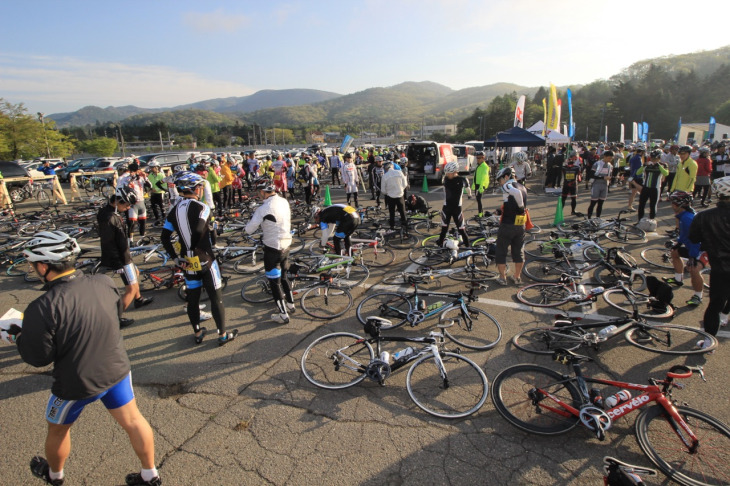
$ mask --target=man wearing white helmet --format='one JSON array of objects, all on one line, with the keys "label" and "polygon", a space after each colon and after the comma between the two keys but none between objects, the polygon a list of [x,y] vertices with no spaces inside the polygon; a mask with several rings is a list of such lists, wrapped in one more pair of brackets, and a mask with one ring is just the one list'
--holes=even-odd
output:
[{"label": "man wearing white helmet", "polygon": [[510,166],[512,167],[515,173],[515,180],[521,184],[525,185],[524,184],[527,178],[528,178],[532,175],[532,171],[530,166],[528,162],[528,158],[527,153],[523,152],[517,152],[513,157],[513,161]]},{"label": "man wearing white helmet", "polygon": [[466,232],[462,208],[463,193],[466,188],[469,192],[471,198],[471,190],[468,181],[463,177],[458,175],[458,164],[455,162],[450,162],[445,165],[444,170],[445,175],[443,180],[444,196],[444,204],[441,210],[441,215],[442,223],[441,232],[437,244],[440,248],[443,244],[448,231],[449,223],[452,218],[462,238],[464,246],[469,247],[470,243]]},{"label": "man wearing white helmet", "polygon": [[130,364],[119,327],[119,317],[122,311],[121,299],[113,281],[106,275],[85,275],[73,267],[80,249],[76,241],[61,231],[38,232],[26,245],[24,256],[34,270],[45,283],[45,293],[29,304],[25,311],[22,326],[11,328],[21,359],[35,367],[45,367],[53,363],[53,382],[45,413],[48,426],[45,447],[46,457],[34,456],[30,463],[31,473],[49,484],[61,486],[64,482],[64,465],[71,452],[70,429],[86,406],[98,400],[102,402],[112,416],[124,429],[142,466],[141,472],[127,475],[126,485],[161,485],[154,461],[154,438],[152,429],[137,407],[132,384]]},{"label": "man wearing white helmet", "polygon": [[[694,243],[701,243],[701,247],[707,254],[711,269],[710,274],[711,285],[709,293],[709,303],[704,314],[703,327],[705,331],[714,336],[718,332],[720,325],[727,325],[730,308],[730,175],[714,180],[713,185],[713,192],[718,199],[716,207],[698,213],[692,221],[689,231],[689,239]],[[709,342],[697,343],[702,347],[709,345]]]},{"label": "man wearing white helmet", "polygon": [[499,272],[499,276],[496,281],[500,285],[507,285],[506,276],[506,260],[508,249],[510,249],[514,267],[513,282],[518,285],[522,284],[520,275],[524,264],[524,245],[525,227],[527,219],[527,192],[524,186],[516,182],[514,178],[514,170],[510,167],[504,167],[496,174],[496,179],[503,192],[503,203],[501,208],[497,211],[501,216],[496,243],[495,261]]}]

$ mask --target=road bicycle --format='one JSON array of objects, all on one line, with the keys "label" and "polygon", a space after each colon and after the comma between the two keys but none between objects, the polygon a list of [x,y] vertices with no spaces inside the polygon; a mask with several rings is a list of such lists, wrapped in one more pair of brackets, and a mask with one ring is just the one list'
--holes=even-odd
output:
[{"label": "road bicycle", "polygon": [[[581,260],[596,261],[607,256],[607,250],[605,249],[594,240],[595,236],[579,233],[562,237],[556,232],[550,232],[550,239],[544,238],[537,238],[529,240],[524,243],[524,252],[531,257],[536,258],[551,258],[554,254],[556,249],[564,251],[568,254],[568,258]],[[635,266],[637,262],[628,253],[624,253],[623,256]]]},{"label": "road bicycle", "polygon": [[521,303],[534,307],[548,308],[561,306],[567,303],[572,303],[576,305],[589,305],[596,301],[598,296],[604,292],[604,287],[596,287],[587,292],[584,285],[580,284],[578,278],[566,274],[562,274],[558,283],[535,283],[526,285],[518,290],[516,297]]},{"label": "road bicycle", "polygon": [[[375,235],[368,239],[359,237],[351,238],[351,242],[350,255],[362,264],[368,267],[384,267],[392,264],[395,259],[395,253],[391,249],[384,246],[382,236]],[[322,255],[322,249],[334,255],[334,243],[329,240],[324,248],[320,246],[321,244],[320,240],[313,240],[308,244],[311,255]]]},{"label": "road bicycle", "polygon": [[[674,271],[671,254],[672,250],[671,247],[673,242],[670,239],[665,246],[650,247],[641,251],[640,255],[643,260],[653,266],[667,270]],[[701,271],[704,280],[703,284],[704,288],[709,289],[710,287],[710,268],[706,265]],[[682,258],[682,262],[686,262],[687,258]],[[687,272],[687,268],[685,266],[685,272]],[[702,260],[702,258],[698,258],[698,260]]]},{"label": "road bicycle", "polygon": [[657,475],[657,471],[653,469],[626,463],[610,456],[603,457],[604,486],[642,486],[645,484],[642,479],[643,476],[652,477]]},{"label": "road bicycle", "polygon": [[48,209],[51,205],[53,186],[53,181],[34,182],[31,178],[26,184],[21,187],[11,190],[9,195],[13,203],[19,203],[26,199],[35,199],[43,209]]},{"label": "road bicycle", "polygon": [[93,176],[79,175],[77,178],[77,184],[84,189],[88,196],[96,196],[107,199],[116,192],[116,188],[109,176]]},{"label": "road bicycle", "polygon": [[410,251],[408,255],[409,260],[420,266],[431,267],[436,267],[440,265],[445,265],[452,266],[460,261],[464,261],[464,266],[461,272],[454,273],[454,279],[471,282],[480,281],[491,280],[495,279],[499,276],[498,272],[487,269],[492,261],[488,254],[490,250],[490,246],[476,246],[459,251],[448,248],[430,247],[417,247]]},{"label": "road bicycle", "polygon": [[[168,266],[162,266],[160,267],[140,270],[138,278],[141,291],[149,291],[167,289],[174,287],[178,287],[177,295],[182,300],[187,302],[187,286],[184,271],[181,267],[177,266],[172,267]],[[221,290],[225,289],[231,276],[221,275]],[[206,301],[210,299],[204,286],[201,291],[200,301]]]},{"label": "road bicycle", "polygon": [[382,281],[382,285],[396,285],[401,286],[405,285],[412,286],[415,278],[420,286],[435,287],[441,287],[441,277],[446,277],[452,280],[476,284],[480,282],[482,278],[474,279],[468,268],[469,267],[447,268],[436,269],[429,267],[419,267],[413,272],[404,271],[386,276]]},{"label": "road bicycle", "polygon": [[[411,277],[413,291],[410,295],[397,292],[381,292],[373,294],[361,301],[356,310],[357,319],[364,324],[371,315],[392,320],[391,328],[396,328],[408,323],[412,328],[433,316],[439,316],[439,322],[454,321],[453,329],[444,332],[448,338],[458,344],[467,348],[477,350],[485,350],[493,348],[501,340],[502,332],[500,324],[493,316],[470,304],[478,300],[475,291],[486,287],[479,284],[472,285],[469,293],[461,292],[450,293],[429,291],[425,293],[419,293],[419,283],[428,277]],[[437,300],[428,305],[423,295],[436,299],[441,298],[451,300]]]},{"label": "road bicycle", "polygon": [[634,291],[622,281],[618,281],[614,287],[603,292],[603,299],[612,307],[622,312],[633,315],[638,315],[639,317],[656,319],[659,318],[670,318],[674,316],[676,308],[670,304],[664,304],[659,302],[648,294]]},{"label": "road bicycle", "polygon": [[558,231],[566,232],[576,230],[603,235],[610,240],[621,243],[625,243],[636,244],[646,242],[646,232],[635,226],[626,224],[627,218],[622,218],[621,215],[630,211],[625,210],[621,210],[616,218],[604,220],[599,218],[587,219],[578,223],[564,222],[557,226]]},{"label": "road bicycle", "polygon": [[[370,316],[366,322],[364,330],[369,337],[362,337],[353,333],[341,332],[328,334],[317,339],[306,348],[301,359],[301,370],[307,381],[320,388],[335,390],[351,387],[368,378],[382,385],[393,372],[410,365],[406,379],[406,385],[409,396],[418,407],[435,417],[452,419],[466,417],[476,412],[486,401],[488,394],[488,382],[486,376],[477,364],[458,353],[446,350],[443,332],[430,332],[427,337],[382,336],[381,328],[393,327],[388,320]],[[392,354],[382,349],[385,343],[413,343],[420,346],[420,350],[409,347],[399,353]],[[441,328],[447,327],[449,323],[444,323]]]},{"label": "road bicycle", "polygon": [[[635,432],[638,444],[647,457],[671,480],[684,485],[729,484],[730,427],[709,415],[684,405],[677,405],[672,396],[672,390],[685,388],[674,380],[690,378],[696,372],[706,382],[702,367],[675,365],[667,373],[664,379],[649,378],[649,386],[620,381],[587,377],[582,374],[581,363],[591,361],[589,357],[576,354],[563,348],[553,352],[553,359],[568,366],[573,374],[563,374],[546,367],[530,364],[521,364],[504,369],[494,380],[492,398],[496,410],[511,424],[524,431],[540,435],[555,435],[567,432],[580,423],[595,434],[599,440],[604,440],[614,421],[653,402],[655,405],[644,408],[636,419]],[[621,392],[607,399],[601,398],[601,390],[595,387],[589,388],[589,384],[619,388]],[[632,391],[639,393],[632,397]]]}]

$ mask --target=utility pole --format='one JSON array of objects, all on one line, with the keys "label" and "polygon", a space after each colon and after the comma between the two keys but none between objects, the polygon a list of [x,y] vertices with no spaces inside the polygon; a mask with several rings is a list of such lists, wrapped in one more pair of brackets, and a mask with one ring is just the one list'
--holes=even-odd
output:
[{"label": "utility pole", "polygon": [[44,119],[44,114],[40,112],[37,113],[40,122],[42,123],[44,138],[45,141],[47,158],[51,159],[51,153],[50,148],[47,137],[45,124]]}]

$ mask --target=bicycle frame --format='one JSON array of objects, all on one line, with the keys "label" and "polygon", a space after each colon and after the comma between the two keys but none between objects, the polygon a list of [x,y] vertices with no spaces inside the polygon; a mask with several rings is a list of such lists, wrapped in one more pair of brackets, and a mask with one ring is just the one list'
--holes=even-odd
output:
[{"label": "bicycle frame", "polygon": [[468,330],[471,330],[473,322],[466,306],[465,297],[470,300],[474,299],[474,287],[466,297],[464,293],[428,292],[428,296],[439,297],[443,297],[455,299],[449,303],[425,313],[419,311],[419,300],[418,284],[413,284],[414,290],[411,296],[405,296],[408,300],[412,300],[414,304],[414,311],[407,314],[400,310],[395,308],[391,309],[401,317],[406,317],[412,327],[414,327],[425,320],[438,314],[441,314],[456,307],[460,308],[462,318]]}]

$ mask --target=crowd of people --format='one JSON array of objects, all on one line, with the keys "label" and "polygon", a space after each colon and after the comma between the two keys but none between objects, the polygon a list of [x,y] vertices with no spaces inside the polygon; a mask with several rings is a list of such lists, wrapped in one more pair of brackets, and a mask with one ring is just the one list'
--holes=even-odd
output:
[{"label": "crowd of people", "polygon": [[[359,166],[366,164],[371,197],[379,206],[381,195],[388,209],[389,228],[396,229],[396,212],[406,232],[407,211],[427,212],[429,208],[423,197],[409,193],[408,160],[400,153],[355,152],[309,155],[297,159],[283,154],[260,161],[251,154],[241,163],[229,155],[191,159],[187,170],[165,175],[154,162],[145,173],[135,161],[121,171],[116,192],[98,213],[103,265],[120,275],[126,289],[121,296],[109,276],[84,274],[73,267],[80,250],[74,239],[59,231],[38,233],[26,246],[25,256],[45,284],[45,292],[27,307],[22,327],[15,326],[11,333],[24,361],[34,366],[54,365],[54,381],[46,412],[48,424],[45,457],[35,456],[31,462],[32,473],[50,484],[64,484],[63,468],[70,451],[70,429],[87,404],[100,400],[126,432],[142,468],[126,477],[127,485],[158,485],[162,482],[155,467],[153,431],[136,406],[130,368],[120,329],[132,323],[121,316],[127,306],[143,307],[153,302],[139,293],[138,271],[129,256],[136,229],[141,237],[146,233],[145,191],[149,191],[150,205],[166,252],[184,272],[188,295],[186,309],[195,345],[203,343],[207,330],[200,322],[212,318],[217,328],[217,345],[222,346],[237,338],[237,330],[228,331],[221,291],[221,274],[214,250],[216,246],[214,220],[235,204],[244,184],[256,191],[261,202],[244,229],[249,234],[262,231],[264,271],[272,289],[273,322],[286,325],[297,310],[288,276],[291,235],[291,206],[286,199],[296,178],[303,179],[307,204],[317,194],[323,169],[329,170],[333,185],[344,185],[346,202],[312,210],[312,223],[321,227],[323,245],[332,234],[335,252],[350,252],[350,237],[360,224],[358,197],[362,174]],[[728,318],[730,289],[730,185],[728,151],[716,147],[710,160],[708,147],[669,146],[647,152],[643,145],[628,147],[618,144],[547,149],[545,188],[562,187],[562,203],[571,197],[571,214],[577,214],[576,203],[581,182],[591,189],[587,217],[602,217],[603,204],[611,190],[627,187],[627,209],[631,210],[638,194],[638,219],[642,222],[649,204],[648,219],[655,219],[662,194],[669,201],[677,220],[676,241],[671,244],[675,275],[665,279],[670,286],[684,286],[684,266],[689,267],[693,296],[686,304],[696,306],[702,304],[702,266],[711,266],[710,302],[704,314],[703,327],[712,336]],[[444,245],[452,221],[464,247],[470,244],[465,227],[463,196],[476,196],[478,217],[485,215],[482,195],[490,186],[500,189],[500,222],[496,242],[497,284],[507,285],[507,255],[512,254],[512,282],[520,286],[526,228],[530,223],[526,182],[534,172],[527,154],[519,151],[509,163],[497,168],[486,163],[484,153],[478,152],[473,181],[461,175],[455,161],[444,165],[443,198],[438,246]],[[199,299],[204,288],[210,298],[211,313],[202,312]],[[693,201],[706,208],[714,196],[718,206],[696,213]],[[170,208],[165,208],[164,193],[170,193]]]}]

